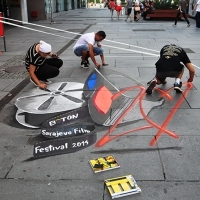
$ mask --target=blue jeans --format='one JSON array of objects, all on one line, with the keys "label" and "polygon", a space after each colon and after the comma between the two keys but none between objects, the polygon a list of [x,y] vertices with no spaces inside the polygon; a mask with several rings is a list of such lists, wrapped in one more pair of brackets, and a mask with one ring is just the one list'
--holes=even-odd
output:
[{"label": "blue jeans", "polygon": [[[75,48],[74,52],[76,56],[82,56],[82,51],[89,51],[89,49],[88,45],[81,45],[83,46],[79,46]],[[103,53],[103,49],[99,47],[93,47],[93,51],[95,55],[102,55]]]}]

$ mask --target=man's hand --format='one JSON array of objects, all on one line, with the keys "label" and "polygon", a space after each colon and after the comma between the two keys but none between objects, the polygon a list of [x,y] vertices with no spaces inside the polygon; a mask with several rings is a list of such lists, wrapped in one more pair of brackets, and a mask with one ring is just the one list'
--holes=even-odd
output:
[{"label": "man's hand", "polygon": [[59,58],[57,54],[52,54],[52,58]]},{"label": "man's hand", "polygon": [[101,65],[98,63],[96,63],[95,66],[99,68]]},{"label": "man's hand", "polygon": [[46,89],[47,85],[48,84],[42,83],[41,83],[37,86],[40,88],[44,90]]}]

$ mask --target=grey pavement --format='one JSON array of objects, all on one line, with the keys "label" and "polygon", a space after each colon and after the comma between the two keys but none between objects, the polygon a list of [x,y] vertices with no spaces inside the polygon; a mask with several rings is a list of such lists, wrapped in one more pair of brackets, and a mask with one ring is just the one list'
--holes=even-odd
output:
[{"label": "grey pavement", "polygon": [[[141,188],[142,193],[121,198],[127,200],[199,200],[200,192],[200,137],[199,126],[200,108],[198,87],[200,89],[200,45],[200,30],[196,29],[194,19],[189,19],[192,25],[188,28],[185,21],[179,21],[176,27],[172,26],[173,21],[161,20],[150,20],[126,23],[124,14],[118,21],[116,15],[112,21],[108,9],[99,8],[98,6],[88,9],[71,10],[66,12],[56,13],[53,24],[48,20],[30,22],[41,26],[24,25],[23,27],[6,26],[5,36],[7,52],[4,52],[3,39],[0,40],[0,149],[0,200],[47,200],[51,199],[70,200],[107,200],[111,199],[103,181],[107,178],[132,174]],[[92,63],[89,70],[80,68],[80,59],[71,51],[78,34],[103,30],[107,33],[106,41],[102,41],[106,62],[110,64],[107,68],[124,74],[132,79],[117,77],[112,77],[114,83],[122,88],[139,84],[143,87],[154,76],[155,70],[154,66],[159,56],[159,51],[164,45],[172,43],[182,46],[188,54],[196,70],[193,86],[185,96],[175,94],[173,90],[169,92],[171,99],[164,95],[165,103],[161,106],[152,109],[148,116],[156,125],[151,128],[135,131],[113,140],[102,147],[96,149],[94,145],[83,150],[68,154],[47,157],[42,159],[29,160],[33,155],[33,145],[40,137],[40,129],[30,129],[18,124],[15,119],[15,100],[34,87],[29,81],[28,76],[23,63],[23,59],[28,48],[34,43],[40,40],[44,40],[52,45],[53,51],[58,53],[64,64],[58,77],[52,79],[53,82],[66,81],[84,82],[94,67]],[[87,160],[93,158],[113,154],[120,164],[120,169],[94,174]],[[150,125],[145,119],[119,127],[114,131],[113,136],[128,130],[136,129]],[[155,91],[152,95],[143,97],[147,100],[155,101],[162,97],[161,93]],[[163,131],[155,146],[150,146],[150,142],[161,128]],[[108,129],[98,126],[97,140],[106,134]],[[168,83],[164,86],[157,86],[163,90],[169,89],[173,84],[174,79],[168,79]],[[167,134],[166,130],[174,132],[180,137],[176,139]],[[182,81],[187,82],[188,73],[186,69]],[[37,32],[24,27],[32,28],[44,32]],[[54,30],[41,27],[46,26],[54,28]]]}]

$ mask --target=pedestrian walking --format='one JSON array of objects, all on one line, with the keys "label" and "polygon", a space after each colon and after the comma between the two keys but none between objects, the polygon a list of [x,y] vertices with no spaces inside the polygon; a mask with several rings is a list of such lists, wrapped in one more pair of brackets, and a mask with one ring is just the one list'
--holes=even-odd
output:
[{"label": "pedestrian walking", "polygon": [[199,28],[200,28],[200,0],[198,0],[198,1],[195,6],[194,5],[193,12],[195,9],[197,13],[196,13],[195,17],[196,23],[196,27]]},{"label": "pedestrian walking", "polygon": [[116,4],[115,4],[114,0],[110,0],[108,7],[110,9],[111,17],[112,21],[113,19],[113,15],[115,8]]},{"label": "pedestrian walking", "polygon": [[134,10],[134,20],[137,21],[139,20],[140,7],[140,3],[139,0],[137,0],[135,1]]},{"label": "pedestrian walking", "polygon": [[133,4],[132,0],[127,0],[126,4],[127,10],[127,16],[125,20],[127,23],[128,18],[130,18],[130,22],[134,21],[132,19],[131,11],[132,13]]},{"label": "pedestrian walking", "polygon": [[146,92],[148,94],[152,94],[152,91],[156,85],[162,84],[166,84],[166,78],[169,77],[175,78],[174,89],[177,93],[182,93],[182,88],[181,90],[182,84],[181,79],[184,72],[184,67],[185,65],[189,72],[189,77],[188,82],[192,82],[194,77],[195,71],[193,66],[185,51],[180,47],[172,44],[170,45],[166,45],[161,49],[160,53],[160,57],[158,61],[156,63],[156,74],[154,78],[146,84],[149,86],[147,87]]},{"label": "pedestrian walking", "polygon": [[184,0],[180,0],[179,2],[179,6],[175,21],[174,26],[176,26],[177,22],[178,19],[181,14],[182,14],[182,15],[186,21],[188,25],[189,28],[190,24],[190,23],[186,16],[187,7],[188,5],[186,1]]},{"label": "pedestrian walking", "polygon": [[58,58],[57,54],[53,54],[51,45],[41,40],[39,43],[36,43],[30,47],[26,54],[25,58],[25,62],[26,68],[30,75],[30,81],[42,89],[46,89],[47,85],[51,83],[52,82],[47,79],[57,77],[59,73],[59,68],[63,65],[63,61],[62,60]]},{"label": "pedestrian walking", "polygon": [[[105,63],[104,58],[103,50],[101,47],[101,41],[105,39],[106,37],[106,35],[104,31],[98,31],[97,33],[91,32],[93,33],[88,33],[84,34],[80,37],[76,43],[73,48],[73,50],[76,56],[78,56],[82,58],[81,65],[82,68],[84,68],[88,69],[90,64],[88,59],[90,57],[94,64],[97,68],[100,68],[100,64],[97,62],[96,61],[95,56],[99,54],[102,62],[103,67],[109,65]],[[93,45],[97,45],[97,47],[96,47]]]},{"label": "pedestrian walking", "polygon": [[108,7],[109,1],[110,0],[104,0],[104,8],[107,7]]},{"label": "pedestrian walking", "polygon": [[117,17],[119,21],[120,12],[122,11],[121,0],[116,0],[116,4],[115,9],[117,13]]}]

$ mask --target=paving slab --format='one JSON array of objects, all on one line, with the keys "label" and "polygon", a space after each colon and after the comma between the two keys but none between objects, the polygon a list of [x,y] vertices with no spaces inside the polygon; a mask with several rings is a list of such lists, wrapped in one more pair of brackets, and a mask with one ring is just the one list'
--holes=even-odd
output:
[{"label": "paving slab", "polygon": [[[3,91],[8,92],[15,88],[16,86],[24,80],[24,78],[19,78],[17,79],[13,79],[9,80],[10,79],[5,79],[3,80],[8,80],[6,81],[4,83],[1,79],[0,81],[3,87],[3,84],[7,85],[3,90]],[[8,82],[7,81],[11,81],[10,82],[10,85]]]},{"label": "paving slab", "polygon": [[[164,169],[166,180],[175,181],[198,181],[200,177],[200,174],[198,168],[198,160],[197,162],[199,155],[199,145],[200,136],[193,136],[191,132],[188,132],[187,136],[181,136],[181,144],[180,142],[181,151],[179,152],[177,151],[171,152],[171,150],[167,151],[168,152],[164,151],[160,152]],[[169,140],[169,138],[162,137],[159,141],[158,143],[159,147],[163,147],[173,144],[174,141]]]},{"label": "paving slab", "polygon": [[1,199],[4,200],[8,199],[23,200],[44,199],[42,200],[57,199],[66,199],[75,200],[79,199],[86,200],[84,199],[91,200],[96,199],[103,200],[103,194],[104,186],[101,181],[95,180],[91,181],[83,180],[85,181],[77,180],[54,180],[56,181],[50,180],[28,180],[0,179],[0,187]]},{"label": "paving slab", "polygon": [[24,144],[27,142],[28,138],[23,135],[24,136],[17,136],[12,134],[11,130],[7,129],[8,130],[1,130],[0,135],[1,133],[1,142],[0,140],[1,146],[0,144],[1,154],[0,158],[1,164],[0,177],[2,178],[6,178],[7,176],[7,175],[12,168],[16,161],[20,155],[24,148]]},{"label": "paving slab", "polygon": [[[13,84],[14,81],[15,83],[15,79],[1,79],[0,90],[2,91],[6,91],[6,88],[12,84]],[[13,85],[13,87],[14,87],[14,86]],[[9,89],[9,91],[10,91],[10,90]]]}]

